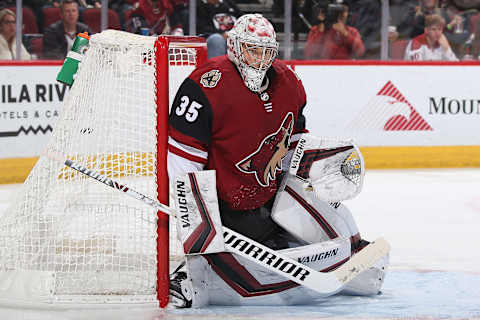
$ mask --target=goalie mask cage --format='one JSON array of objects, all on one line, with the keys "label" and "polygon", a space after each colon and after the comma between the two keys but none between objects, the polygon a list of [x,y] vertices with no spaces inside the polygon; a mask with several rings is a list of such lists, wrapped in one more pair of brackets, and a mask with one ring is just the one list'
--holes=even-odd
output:
[{"label": "goalie mask cage", "polygon": [[169,283],[169,259],[178,253],[169,251],[169,217],[144,204],[65,167],[59,159],[71,159],[110,178],[125,182],[133,188],[168,205],[168,178],[166,169],[167,129],[169,103],[181,83],[198,64],[206,60],[206,42],[198,37],[146,37],[119,31],[108,30],[91,37],[89,48],[81,63],[74,83],[62,107],[60,119],[56,123],[49,143],[18,194],[0,220],[0,304],[54,308],[97,307],[128,304],[165,307],[168,303]]}]

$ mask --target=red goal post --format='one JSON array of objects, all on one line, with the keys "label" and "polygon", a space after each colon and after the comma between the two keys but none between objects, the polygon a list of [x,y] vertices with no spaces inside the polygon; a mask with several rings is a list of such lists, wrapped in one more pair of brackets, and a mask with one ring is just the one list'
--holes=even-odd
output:
[{"label": "red goal post", "polygon": [[[163,131],[162,137],[159,135],[157,139],[157,171],[158,175],[157,179],[158,193],[158,200],[162,203],[169,205],[169,199],[168,178],[166,165],[168,137],[168,113],[162,112],[165,108],[165,106],[170,107],[171,87],[169,83],[169,69],[164,66],[181,66],[193,64],[198,65],[207,60],[207,53],[205,40],[200,37],[181,37],[159,36],[155,44],[157,64],[156,68],[157,78],[157,115],[159,115],[157,123],[157,132]],[[158,225],[159,235],[157,242],[158,261],[162,262],[158,264],[157,275],[158,297],[161,307],[166,306],[168,302],[169,287],[164,285],[169,283],[169,259],[162,259],[164,254],[162,249],[165,243],[169,244],[169,217],[168,215],[159,213]],[[184,59],[185,55],[188,56],[185,52],[187,48],[196,50],[197,54],[195,61],[189,61]],[[170,255],[171,250],[165,254]],[[171,248],[168,244],[166,248]]]},{"label": "red goal post", "polygon": [[175,239],[174,232],[169,230],[168,216],[76,173],[58,161],[58,157],[77,161],[105,176],[123,181],[145,194],[167,204],[169,197],[166,163],[168,134],[168,113],[171,101],[178,87],[194,68],[207,59],[206,40],[198,37],[147,37],[114,30],[108,30],[93,35],[74,82],[66,98],[46,148],[20,190],[0,219],[0,288],[0,304],[48,308],[76,308],[124,306],[166,306],[168,302],[169,284],[169,261],[173,255],[182,253],[170,250],[169,239]]}]

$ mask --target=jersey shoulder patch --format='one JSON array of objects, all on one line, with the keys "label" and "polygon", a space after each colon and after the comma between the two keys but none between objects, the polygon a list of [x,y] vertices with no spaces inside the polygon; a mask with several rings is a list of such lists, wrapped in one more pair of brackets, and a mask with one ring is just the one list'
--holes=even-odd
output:
[{"label": "jersey shoulder patch", "polygon": [[203,87],[210,88],[214,88],[218,83],[221,78],[222,73],[219,70],[215,69],[204,73],[201,77],[200,79],[200,83]]}]

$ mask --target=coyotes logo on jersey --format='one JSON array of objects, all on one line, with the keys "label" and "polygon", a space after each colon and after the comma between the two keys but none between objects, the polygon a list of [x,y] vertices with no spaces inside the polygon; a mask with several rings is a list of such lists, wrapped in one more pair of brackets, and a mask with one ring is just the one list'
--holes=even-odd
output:
[{"label": "coyotes logo on jersey", "polygon": [[282,167],[282,160],[289,150],[290,140],[293,131],[294,121],[293,113],[289,112],[285,117],[279,129],[274,133],[267,136],[260,144],[257,150],[236,164],[236,167],[241,171],[248,174],[255,174],[256,179],[259,184],[264,187],[269,186],[270,182],[276,178],[276,171],[281,171]]}]

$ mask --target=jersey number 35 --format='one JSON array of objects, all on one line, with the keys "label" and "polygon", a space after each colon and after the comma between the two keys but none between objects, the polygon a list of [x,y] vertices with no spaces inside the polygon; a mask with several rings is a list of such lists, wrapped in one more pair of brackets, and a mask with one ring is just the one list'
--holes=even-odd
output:
[{"label": "jersey number 35", "polygon": [[185,116],[185,119],[189,122],[193,122],[197,119],[199,114],[198,110],[204,106],[193,100],[190,104],[190,100],[188,96],[182,96],[180,100],[181,101],[180,105],[176,107],[175,111],[176,115],[181,116]]}]

